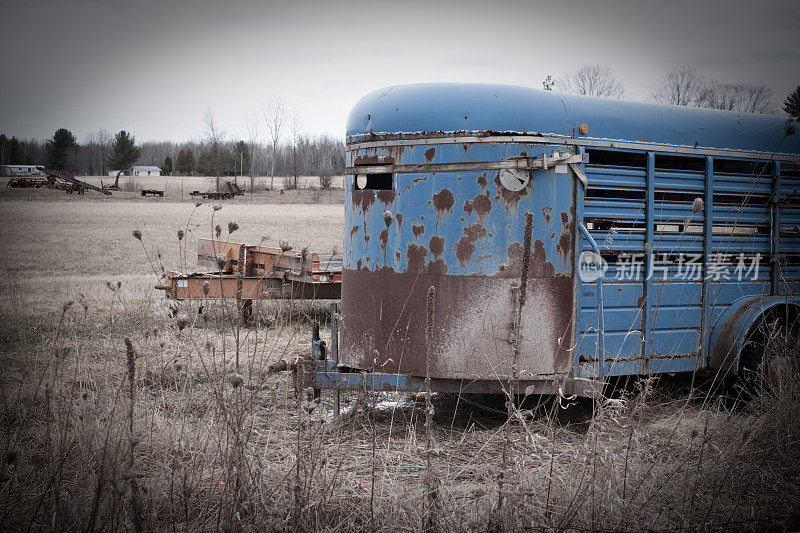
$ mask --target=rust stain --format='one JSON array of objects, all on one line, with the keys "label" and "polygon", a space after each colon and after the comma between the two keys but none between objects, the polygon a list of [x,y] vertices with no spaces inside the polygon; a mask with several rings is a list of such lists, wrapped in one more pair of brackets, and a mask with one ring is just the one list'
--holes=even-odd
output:
[{"label": "rust stain", "polygon": [[358,231],[359,227],[358,225],[354,225],[350,231],[350,236],[351,240],[352,240]]},{"label": "rust stain", "polygon": [[[541,239],[538,239],[534,242],[529,269],[529,278],[546,278],[555,276],[554,265],[549,261],[547,261],[545,248]],[[521,274],[522,268],[523,248],[520,242],[514,242],[508,245],[507,251],[510,263],[507,272],[512,275],[517,276]]]},{"label": "rust stain", "polygon": [[447,265],[445,261],[441,259],[435,259],[437,260],[428,263],[426,269],[426,274],[439,275],[445,275],[448,269]]},{"label": "rust stain", "polygon": [[356,265],[357,266],[357,270],[361,270],[362,268],[362,260],[360,259],[358,259]]},{"label": "rust stain", "polygon": [[485,227],[479,221],[474,224],[464,228],[463,236],[459,240],[454,247],[455,252],[461,266],[464,267],[468,264],[476,248],[475,242],[487,234]]},{"label": "rust stain", "polygon": [[444,188],[432,197],[433,205],[437,213],[437,219],[439,221],[444,212],[451,212],[455,201],[454,195],[450,189]]},{"label": "rust stain", "polygon": [[386,253],[386,248],[388,241],[388,229],[383,229],[379,235],[379,239],[381,243],[381,248],[383,252],[384,257],[384,261],[385,263]]},{"label": "rust stain", "polygon": [[549,225],[551,218],[552,207],[542,207],[542,214],[545,220],[548,229],[549,229]]},{"label": "rust stain", "polygon": [[403,218],[403,214],[401,213],[397,213],[395,216],[397,223],[398,227],[398,231],[402,230],[401,229]]},{"label": "rust stain", "polygon": [[426,177],[416,178],[415,178],[411,180],[412,184],[416,184],[415,185],[428,179],[428,176],[424,176]]},{"label": "rust stain", "polygon": [[354,165],[367,165],[390,164],[395,164],[395,159],[390,156],[366,155],[361,156],[357,156],[354,160]]},{"label": "rust stain", "polygon": [[377,198],[383,203],[387,206],[391,205],[395,199],[396,193],[393,189],[389,190],[380,190],[377,194]]},{"label": "rust stain", "polygon": [[469,200],[465,200],[463,208],[464,212],[467,213],[469,218],[471,218],[471,215],[473,211],[473,206],[471,201]]},{"label": "rust stain", "polygon": [[375,202],[375,196],[373,190],[359,190],[353,187],[351,192],[353,206],[357,206],[362,213],[366,213]]},{"label": "rust stain", "polygon": [[477,178],[477,184],[485,191],[486,188],[488,184],[487,177],[487,173],[485,172]]},{"label": "rust stain", "polygon": [[534,248],[531,260],[530,270],[531,270],[529,277],[539,278],[546,277],[553,277],[555,273],[554,266],[551,262],[547,261],[546,254],[542,239],[537,239],[534,244]]},{"label": "rust stain", "polygon": [[405,272],[412,273],[421,273],[425,267],[425,263],[428,251],[425,247],[413,243],[408,245],[407,252],[407,264]]},{"label": "rust stain", "polygon": [[483,219],[491,210],[492,206],[492,203],[489,197],[488,191],[486,194],[480,194],[475,197],[472,202],[472,207],[479,219]]},{"label": "rust stain", "polygon": [[401,254],[398,250],[395,254],[395,260],[398,264],[400,262],[401,258]]},{"label": "rust stain", "polygon": [[556,248],[558,254],[562,256],[565,270],[567,269],[569,264],[573,238],[574,224],[570,220],[568,213],[562,210],[561,214],[562,230]]},{"label": "rust stain", "polygon": [[421,223],[417,224],[412,224],[412,231],[415,240],[421,235],[423,234],[425,230],[425,226]]},{"label": "rust stain", "polygon": [[429,242],[429,248],[432,255],[437,259],[441,256],[444,250],[445,239],[440,236],[432,236]]},{"label": "rust stain", "polygon": [[430,148],[426,150],[424,154],[427,162],[429,164],[431,163],[435,155],[436,150],[435,147],[430,147]]}]

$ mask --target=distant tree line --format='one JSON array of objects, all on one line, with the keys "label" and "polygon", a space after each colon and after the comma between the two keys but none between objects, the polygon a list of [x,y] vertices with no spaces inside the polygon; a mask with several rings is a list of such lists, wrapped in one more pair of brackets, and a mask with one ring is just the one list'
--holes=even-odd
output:
[{"label": "distant tree line", "polygon": [[217,163],[214,159],[215,149],[206,141],[172,142],[146,142],[137,144],[133,135],[122,131],[113,136],[105,130],[90,133],[82,144],[68,129],[60,128],[49,140],[21,139],[0,134],[0,164],[44,165],[49,168],[66,169],[81,175],[104,175],[111,171],[128,169],[134,165],[152,165],[160,167],[165,175],[233,176],[244,175],[268,176],[274,167],[275,176],[314,176],[327,177],[344,174],[345,147],[342,140],[327,136],[314,137],[303,135],[277,146],[273,157],[272,144],[250,143],[243,140],[219,142],[216,151]]},{"label": "distant tree line", "polygon": [[[0,134],[0,164],[44,165],[49,168],[66,169],[82,175],[104,175],[111,171],[126,170],[135,165],[151,165],[160,167],[164,175],[249,176],[251,190],[254,176],[271,176],[269,186],[274,187],[274,176],[285,177],[284,187],[297,187],[298,176],[318,176],[323,187],[329,186],[333,175],[343,175],[345,167],[345,147],[342,139],[328,136],[311,136],[301,133],[297,116],[289,111],[278,98],[264,110],[264,117],[254,114],[248,126],[249,139],[226,140],[224,132],[219,128],[210,109],[204,115],[206,129],[201,140],[178,143],[169,141],[136,143],[135,136],[123,130],[113,135],[105,129],[90,133],[81,144],[70,130],[60,128],[49,140],[21,139]],[[765,84],[723,83],[706,77],[693,67],[679,67],[668,72],[651,88],[651,100],[660,103],[747,112],[779,114],[781,110],[789,116],[800,117],[800,85],[778,107],[771,91]],[[610,98],[623,98],[626,88],[609,67],[598,65],[584,65],[575,71],[556,78],[548,75],[543,83],[545,90]],[[258,126],[263,118],[270,139],[268,143],[258,142]]]}]

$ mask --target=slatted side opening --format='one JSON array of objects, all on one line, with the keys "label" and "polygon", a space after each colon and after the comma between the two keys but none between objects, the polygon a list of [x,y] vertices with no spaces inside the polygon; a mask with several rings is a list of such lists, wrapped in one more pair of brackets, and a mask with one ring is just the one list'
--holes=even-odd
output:
[{"label": "slatted side opening", "polygon": [[[588,151],[590,164],[585,169],[589,185],[585,195],[583,222],[600,247],[602,256],[609,264],[603,282],[605,331],[604,339],[606,360],[617,365],[614,371],[624,373],[640,373],[642,337],[641,282],[618,279],[625,268],[620,257],[629,253],[644,252],[646,192],[646,153],[595,149]],[[578,343],[576,353],[579,361],[585,364],[595,361],[598,336],[598,311],[594,294],[595,284],[583,284],[578,313]],[[581,239],[583,251],[591,249],[585,239]]]},{"label": "slatted side opening", "polygon": [[[647,155],[643,152],[595,149],[588,150],[590,163],[585,167],[589,183],[584,202],[584,224],[598,244],[608,265],[603,284],[605,328],[605,351],[607,360],[625,362],[627,369],[674,371],[700,352],[703,305],[703,279],[709,275],[712,322],[733,300],[746,294],[769,294],[772,227],[771,203],[776,166],[771,162],[713,158],[713,206],[711,224],[711,245],[712,261],[707,271],[704,266],[706,208],[705,204],[706,158],[686,155],[655,154],[653,182],[654,191],[652,241],[646,242]],[[783,171],[782,195],[794,194],[798,205],[785,205],[780,235],[781,251],[794,250],[798,254],[788,254],[783,266],[790,278],[796,280],[800,267],[800,179]],[[582,285],[578,317],[579,331],[577,353],[580,361],[591,362],[595,359],[598,320],[594,285],[586,283]],[[643,279],[646,275],[645,251],[652,251],[651,291],[653,304],[650,333],[644,347],[649,360],[642,360]],[[582,239],[582,251],[590,250],[589,243]],[[669,362],[682,357],[682,362]]]}]

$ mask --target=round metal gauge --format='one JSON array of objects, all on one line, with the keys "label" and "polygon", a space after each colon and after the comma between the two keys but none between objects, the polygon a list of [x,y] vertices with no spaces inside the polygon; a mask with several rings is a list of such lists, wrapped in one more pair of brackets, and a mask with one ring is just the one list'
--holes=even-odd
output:
[{"label": "round metal gauge", "polygon": [[530,178],[528,170],[512,169],[500,169],[499,178],[501,185],[509,191],[516,192],[523,190],[527,185]]},{"label": "round metal gauge", "polygon": [[367,183],[367,176],[362,174],[360,175],[356,175],[355,184],[356,185],[356,189],[361,190],[362,190],[366,187]]}]

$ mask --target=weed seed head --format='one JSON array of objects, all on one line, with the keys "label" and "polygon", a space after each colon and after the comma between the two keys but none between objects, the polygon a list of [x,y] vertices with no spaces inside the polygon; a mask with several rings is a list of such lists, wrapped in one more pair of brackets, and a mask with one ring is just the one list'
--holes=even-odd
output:
[{"label": "weed seed head", "polygon": [[183,240],[184,236],[185,235],[183,230],[178,230],[177,234],[178,238],[179,241]]},{"label": "weed seed head", "polygon": [[217,238],[219,238],[221,234],[221,227],[219,224],[215,226],[215,233]]},{"label": "weed seed head", "polygon": [[132,233],[133,235],[136,239],[141,241],[142,237],[142,234],[140,230],[139,229],[135,229]]},{"label": "weed seed head", "polygon": [[700,211],[704,210],[704,201],[702,198],[698,197],[693,202],[692,206],[693,214],[695,214],[699,212]]},{"label": "weed seed head", "polygon": [[213,205],[213,211],[218,211],[222,209],[222,206],[217,204],[218,205]]},{"label": "weed seed head", "polygon": [[283,252],[286,252],[292,250],[292,246],[286,241],[281,241],[280,246],[280,247]]},{"label": "weed seed head", "polygon": [[181,331],[188,325],[189,321],[188,316],[185,314],[180,314],[177,318],[177,326],[180,332]]},{"label": "weed seed head", "polygon": [[383,217],[385,224],[387,228],[391,225],[393,219],[393,215],[391,211],[389,210],[385,210],[383,214]]},{"label": "weed seed head", "polygon": [[239,229],[239,227],[237,223],[233,221],[232,221],[228,223],[228,233],[229,235]]},{"label": "weed seed head", "polygon": [[202,204],[202,202],[196,202],[195,207],[196,208],[201,206]]},{"label": "weed seed head", "polygon": [[204,281],[202,285],[202,288],[204,295],[208,295],[208,294],[210,290],[210,282],[208,281]]},{"label": "weed seed head", "polygon": [[69,308],[70,307],[74,304],[74,300],[69,300],[63,304],[62,308],[62,312],[66,312]]},{"label": "weed seed head", "polygon": [[226,254],[219,254],[216,259],[217,267],[218,265],[219,270],[222,270],[228,262],[228,258]]}]

